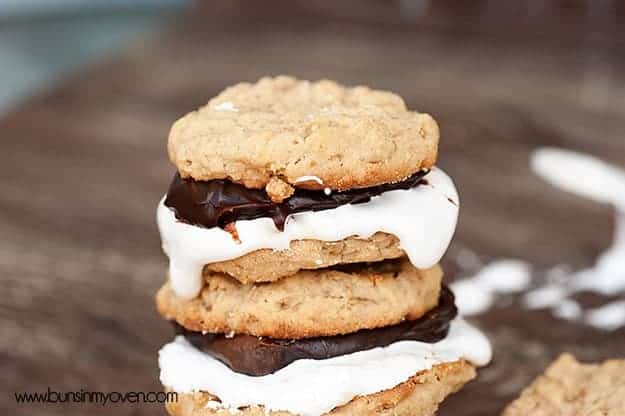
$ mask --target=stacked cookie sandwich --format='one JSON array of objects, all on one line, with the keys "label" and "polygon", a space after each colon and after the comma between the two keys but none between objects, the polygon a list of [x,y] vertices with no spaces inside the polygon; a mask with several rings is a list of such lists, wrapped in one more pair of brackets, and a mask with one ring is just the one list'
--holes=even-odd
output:
[{"label": "stacked cookie sandwich", "polygon": [[168,280],[156,296],[159,313],[173,322],[178,336],[160,351],[161,380],[167,390],[178,392],[178,401],[167,405],[171,415],[431,415],[444,398],[475,376],[475,368],[490,361],[490,344],[479,331],[457,317],[453,294],[441,283],[442,271],[438,264],[454,233],[458,212],[458,197],[451,178],[435,166],[439,135],[437,123],[428,115],[407,110],[402,99],[394,94],[362,87],[347,88],[330,81],[308,82],[284,76],[231,86],[201,108],[177,121],[170,132],[168,150],[177,172],[157,214],[164,249],[170,260]]}]

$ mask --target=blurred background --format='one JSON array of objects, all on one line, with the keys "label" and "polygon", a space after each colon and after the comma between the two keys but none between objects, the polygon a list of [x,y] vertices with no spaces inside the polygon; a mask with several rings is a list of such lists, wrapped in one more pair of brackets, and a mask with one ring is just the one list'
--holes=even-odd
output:
[{"label": "blurred background", "polygon": [[[571,49],[560,55],[581,57],[578,68],[562,68],[564,78],[582,72],[578,92],[588,105],[609,107],[613,99],[623,96],[622,90],[613,91],[611,81],[617,76],[612,66],[614,58],[622,58],[623,15],[625,3],[615,0],[583,1],[579,0],[541,1],[508,0],[504,2],[483,0],[466,2],[415,0],[349,1],[334,5],[319,1],[295,2],[303,13],[344,19],[350,22],[367,22],[380,28],[385,25],[410,26],[458,36],[458,48],[462,43],[462,38],[470,38],[480,34],[490,38],[492,49],[505,42],[512,42],[511,47],[535,45],[537,55],[544,48],[558,46]],[[0,97],[0,114],[8,111],[27,97],[57,82],[85,66],[101,60],[167,26],[193,5],[192,0],[0,0],[0,75],[3,81]],[[262,7],[279,16],[281,7],[279,2]],[[253,20],[255,7],[249,5],[245,12]],[[213,8],[223,8],[224,4],[214,4]],[[285,20],[285,26],[298,23]],[[563,56],[552,56],[552,62]],[[475,61],[481,61],[480,56],[474,56]],[[531,60],[524,65],[531,67]],[[206,11],[212,7],[204,5]]]},{"label": "blurred background", "polygon": [[[156,351],[172,337],[171,328],[156,315],[152,296],[165,279],[166,260],[161,251],[154,216],[157,202],[166,190],[175,168],[167,161],[166,142],[170,124],[231,84],[284,73],[308,79],[330,78],[350,85],[364,84],[402,94],[409,108],[431,113],[441,126],[440,164],[454,179],[463,199],[459,228],[443,264],[448,283],[467,276],[495,259],[512,258],[528,263],[533,270],[532,285],[539,288],[557,270],[573,271],[592,266],[611,243],[614,232],[613,208],[554,188],[533,173],[528,160],[538,147],[555,146],[593,155],[625,169],[625,1],[501,1],[347,0],[339,2],[304,0],[256,2],[240,0],[195,2],[188,0],[0,0],[0,286],[0,395],[0,413],[16,415],[132,415],[165,414],[157,405],[19,405],[12,399],[15,391],[44,391],[48,386],[58,391],[159,391]],[[493,308],[471,317],[492,339],[496,353],[493,365],[481,371],[479,379],[444,403],[440,415],[495,415],[559,353],[569,350],[585,361],[624,355],[625,331],[620,325],[608,331],[540,309],[527,310],[521,293],[499,296]],[[625,299],[622,289],[605,294],[583,293],[574,300],[585,309]],[[570,172],[582,182],[589,171]]]},{"label": "blurred background", "polygon": [[0,115],[9,111],[28,97],[53,85],[73,72],[102,59],[160,28],[177,12],[190,5],[190,0],[94,0],[0,0],[0,77],[3,81],[0,91]]}]

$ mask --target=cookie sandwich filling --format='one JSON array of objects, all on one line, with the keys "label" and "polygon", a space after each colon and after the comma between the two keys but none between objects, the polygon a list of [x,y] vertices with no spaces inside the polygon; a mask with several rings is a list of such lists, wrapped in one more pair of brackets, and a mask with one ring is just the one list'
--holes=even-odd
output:
[{"label": "cookie sandwich filling", "polygon": [[289,248],[291,241],[309,239],[325,241],[338,241],[349,237],[368,238],[377,232],[385,232],[395,235],[412,263],[417,268],[426,269],[438,263],[448,246],[455,230],[459,206],[458,194],[452,181],[442,170],[435,167],[426,172],[419,172],[398,183],[333,193],[329,192],[300,190],[281,203],[273,203],[263,191],[248,189],[236,184],[221,180],[204,182],[175,178],[167,196],[162,199],[157,210],[157,219],[164,251],[169,256],[169,274],[174,291],[181,297],[190,298],[197,296],[202,286],[202,270],[205,264],[234,259],[259,249],[283,250]]},{"label": "cookie sandwich filling", "polygon": [[327,210],[348,204],[367,203],[373,197],[392,190],[407,190],[428,182],[423,178],[429,171],[423,170],[412,175],[403,181],[364,188],[359,188],[342,191],[294,189],[293,194],[283,201],[275,203],[264,190],[246,188],[242,185],[225,180],[197,181],[191,178],[181,179],[179,172],[175,175],[163,204],[173,210],[177,219],[188,224],[210,228],[218,226],[224,229],[230,224],[237,221],[268,217],[272,219],[277,229],[284,232],[284,225],[287,217],[298,212]]},{"label": "cookie sandwich filling", "polygon": [[460,318],[456,318],[451,322],[448,335],[443,339],[434,343],[412,340],[397,341],[385,346],[351,353],[325,359],[299,359],[273,373],[257,377],[244,374],[234,371],[218,359],[197,349],[183,336],[179,336],[172,342],[164,346],[159,353],[160,377],[162,384],[171,390],[181,393],[204,391],[209,392],[219,398],[217,406],[231,409],[248,406],[261,405],[267,410],[280,410],[308,416],[318,416],[348,402],[357,396],[372,394],[395,387],[420,371],[428,370],[439,364],[465,360],[477,366],[487,365],[491,358],[491,348],[489,342],[481,332]]}]

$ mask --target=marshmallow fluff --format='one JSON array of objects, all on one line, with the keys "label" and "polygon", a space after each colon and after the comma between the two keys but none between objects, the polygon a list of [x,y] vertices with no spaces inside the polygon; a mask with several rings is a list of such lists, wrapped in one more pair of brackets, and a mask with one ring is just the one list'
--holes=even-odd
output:
[{"label": "marshmallow fluff", "polygon": [[531,279],[531,269],[529,264],[520,260],[512,259],[500,259],[485,266],[472,276],[454,281],[450,286],[455,296],[455,303],[462,316],[467,316],[484,313],[495,303],[496,295],[501,294],[514,293],[524,291],[529,286]]},{"label": "marshmallow fluff", "polygon": [[610,203],[615,209],[615,227],[612,245],[600,255],[594,266],[571,273],[566,273],[555,281],[533,290],[525,295],[525,304],[529,309],[548,308],[552,309],[555,315],[567,319],[575,319],[582,318],[586,323],[601,329],[612,330],[625,326],[625,303],[617,301],[589,311],[585,312],[573,297],[579,292],[588,291],[608,295],[619,294],[625,292],[625,170],[589,155],[568,150],[552,148],[541,148],[532,153],[531,166],[534,172],[553,185],[569,192],[603,203]]},{"label": "marshmallow fluff", "polygon": [[481,332],[458,317],[452,322],[448,336],[439,342],[430,344],[416,341],[400,341],[387,346],[322,360],[305,359],[296,361],[270,375],[255,377],[237,373],[216,359],[196,349],[180,336],[159,351],[160,378],[163,385],[179,393],[206,391],[220,398],[220,407],[235,408],[245,406],[262,405],[267,410],[282,410],[305,416],[318,416],[348,402],[356,396],[371,394],[395,387],[420,371],[427,370],[438,364],[465,359],[477,366],[484,366],[490,361],[492,352],[489,342]]},{"label": "marshmallow fluff", "polygon": [[181,297],[190,298],[198,294],[202,286],[202,269],[205,264],[233,259],[259,249],[269,249],[280,250],[287,249],[293,240],[312,239],[327,241],[337,241],[352,236],[365,239],[380,231],[395,235],[414,266],[423,269],[434,266],[440,259],[448,247],[456,227],[459,207],[458,194],[452,181],[441,169],[433,168],[425,177],[427,183],[410,189],[389,191],[374,197],[368,203],[344,205],[330,210],[302,212],[290,215],[287,219],[283,231],[278,231],[271,218],[260,218],[252,220],[236,221],[235,225],[238,233],[239,241],[235,241],[229,233],[218,227],[206,228],[187,224],[176,219],[174,212],[164,205],[164,199],[160,202],[157,212],[157,220],[162,239],[163,249],[169,258],[169,274],[173,290]]}]

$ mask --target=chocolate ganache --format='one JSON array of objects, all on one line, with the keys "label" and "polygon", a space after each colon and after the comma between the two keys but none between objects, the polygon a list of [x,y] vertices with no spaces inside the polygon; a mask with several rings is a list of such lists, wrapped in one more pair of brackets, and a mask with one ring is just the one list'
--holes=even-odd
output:
[{"label": "chocolate ganache", "polygon": [[448,332],[450,323],[458,313],[454,301],[454,294],[444,285],[441,290],[439,304],[419,319],[381,328],[361,330],[354,333],[336,336],[301,339],[275,339],[242,334],[229,337],[223,334],[202,333],[190,331],[175,323],[174,324],[177,333],[184,336],[192,345],[221,361],[236,372],[254,376],[261,376],[273,373],[298,359],[324,359],[384,346],[399,341],[411,340],[429,343],[435,343],[445,338]]},{"label": "chocolate ganache", "polygon": [[280,203],[274,203],[263,189],[250,189],[227,180],[196,181],[190,178],[183,179],[177,172],[170,186],[165,202],[165,205],[173,210],[178,220],[194,225],[210,228],[217,226],[224,228],[227,224],[240,220],[248,220],[269,216],[279,230],[283,230],[287,216],[299,212],[332,209],[345,204],[355,204],[367,202],[373,197],[388,191],[412,188],[427,182],[423,177],[430,171],[424,170],[416,173],[401,182],[389,183],[371,187],[332,192],[327,194],[322,190],[308,190],[296,188],[292,196]]}]

